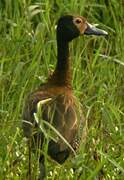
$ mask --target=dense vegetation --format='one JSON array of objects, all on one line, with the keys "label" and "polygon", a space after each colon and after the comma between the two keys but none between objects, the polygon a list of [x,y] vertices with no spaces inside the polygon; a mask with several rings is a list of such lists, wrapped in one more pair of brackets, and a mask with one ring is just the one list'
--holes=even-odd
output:
[{"label": "dense vegetation", "polygon": [[[124,0],[88,0],[90,1],[82,0],[50,0],[0,0],[0,179],[12,180],[21,179],[26,179],[28,168],[28,152],[25,140],[23,139],[23,135],[21,127],[21,115],[25,96],[36,87],[45,81],[48,76],[54,69],[56,62],[56,41],[55,26],[58,18],[62,15],[67,13],[72,14],[79,14],[84,16],[91,22],[98,24],[110,34],[106,40],[104,37],[89,37],[83,36],[73,41],[70,46],[73,66],[73,82],[74,92],[82,106],[86,120],[88,121],[88,134],[85,143],[80,144],[80,148],[75,157],[71,157],[64,165],[60,166],[48,158],[47,162],[48,179],[75,179],[88,180],[100,177],[107,179],[119,180],[124,178]],[[33,156],[32,164],[33,168],[37,168],[37,156]],[[38,174],[36,169],[34,177]],[[75,171],[71,168],[75,167]]]}]

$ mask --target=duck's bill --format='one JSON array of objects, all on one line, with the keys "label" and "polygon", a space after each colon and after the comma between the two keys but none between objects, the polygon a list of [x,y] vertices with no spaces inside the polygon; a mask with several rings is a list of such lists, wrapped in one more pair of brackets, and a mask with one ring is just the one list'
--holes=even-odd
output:
[{"label": "duck's bill", "polygon": [[103,30],[98,28],[94,25],[92,25],[88,23],[87,22],[87,27],[84,33],[84,34],[89,35],[94,35],[101,36],[99,35],[103,36],[107,36],[109,34],[107,32]]}]

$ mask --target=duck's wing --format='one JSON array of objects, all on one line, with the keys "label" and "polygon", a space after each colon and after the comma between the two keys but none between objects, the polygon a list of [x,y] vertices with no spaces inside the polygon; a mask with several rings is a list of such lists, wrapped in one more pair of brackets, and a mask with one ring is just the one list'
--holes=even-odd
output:
[{"label": "duck's wing", "polygon": [[25,102],[23,110],[22,118],[23,120],[22,125],[24,133],[24,136],[28,138],[30,138],[31,137],[33,132],[33,128],[37,127],[37,121],[36,121],[34,116],[35,114],[36,112],[37,114],[38,103],[44,101],[48,101],[46,100],[50,98],[50,94],[49,96],[48,93],[40,91],[39,91],[29,94]]}]

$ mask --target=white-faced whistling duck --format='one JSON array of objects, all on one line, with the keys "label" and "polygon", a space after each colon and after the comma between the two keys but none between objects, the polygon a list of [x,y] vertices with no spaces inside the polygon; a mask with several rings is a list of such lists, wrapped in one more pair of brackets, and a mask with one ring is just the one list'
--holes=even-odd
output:
[{"label": "white-faced whistling duck", "polygon": [[[34,115],[37,111],[37,106],[38,102],[51,98],[47,103],[41,105],[42,115],[41,120],[44,120],[52,124],[57,131],[63,136],[72,147],[75,150],[75,141],[78,131],[78,121],[81,121],[78,118],[78,110],[73,92],[71,81],[71,60],[69,54],[69,43],[75,38],[79,36],[84,34],[89,35],[97,35],[97,36],[101,35],[105,36],[108,34],[103,30],[99,29],[92,25],[88,23],[86,19],[81,16],[77,16],[67,15],[62,17],[58,20],[57,31],[57,64],[55,70],[46,83],[42,85],[35,91],[29,95],[25,104],[23,115],[23,128],[25,137],[31,140],[31,144],[34,150],[34,142],[39,142],[41,148],[46,139],[43,133],[37,129],[40,127],[34,118]],[[48,148],[48,155],[57,162],[61,164],[67,159],[71,151],[67,144],[60,138],[56,141],[49,139]],[[41,165],[40,169],[41,169],[40,179],[42,179],[45,175],[44,158],[42,153],[39,159]]]}]

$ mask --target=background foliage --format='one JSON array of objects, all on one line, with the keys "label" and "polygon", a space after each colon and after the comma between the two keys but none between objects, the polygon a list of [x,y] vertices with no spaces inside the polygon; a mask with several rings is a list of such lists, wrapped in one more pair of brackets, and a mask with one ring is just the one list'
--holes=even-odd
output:
[{"label": "background foliage", "polygon": [[[36,87],[45,81],[48,76],[54,69],[56,62],[56,41],[55,26],[59,17],[64,14],[77,14],[85,16],[91,22],[98,24],[109,33],[109,37],[106,39],[102,37],[81,37],[73,41],[70,46],[73,66],[73,80],[74,92],[82,105],[84,110],[84,115],[89,123],[88,134],[86,144],[82,143],[76,157],[68,161],[62,166],[61,166],[50,160],[47,161],[48,169],[48,179],[79,179],[83,180],[88,179],[95,179],[100,178],[118,180],[123,179],[124,175],[124,86],[124,0],[91,0],[88,1],[84,0],[31,0],[0,0],[0,103],[0,179],[26,179],[28,167],[28,154],[21,127],[21,117],[24,97]],[[36,178],[37,171],[32,175]],[[36,162],[33,166],[37,168]],[[75,166],[75,171],[71,168]],[[37,162],[34,155],[34,161]]]}]

